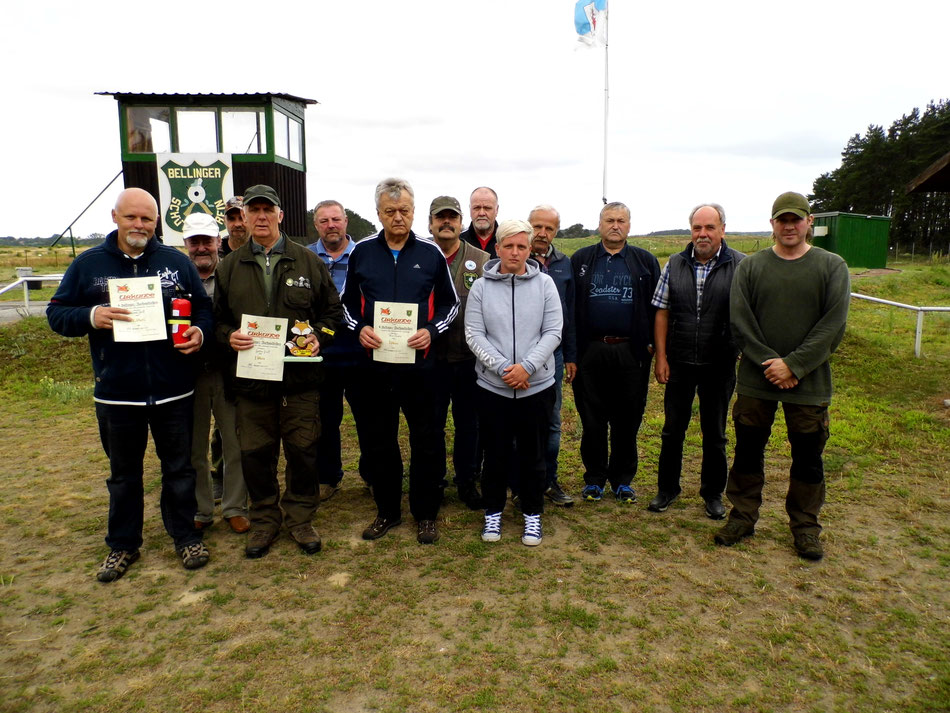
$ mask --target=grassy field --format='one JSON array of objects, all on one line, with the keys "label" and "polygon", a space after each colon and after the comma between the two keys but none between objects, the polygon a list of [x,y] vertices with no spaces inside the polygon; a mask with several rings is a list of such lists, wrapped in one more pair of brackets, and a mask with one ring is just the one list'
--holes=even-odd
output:
[{"label": "grassy field", "polygon": [[[683,497],[662,515],[649,514],[662,424],[662,389],[653,383],[640,440],[639,504],[624,508],[611,500],[546,511],[543,546],[528,549],[519,543],[520,519],[505,511],[502,542],[489,546],[479,539],[481,516],[459,506],[452,488],[441,516],[442,539],[432,547],[420,547],[409,524],[370,544],[358,536],[376,512],[354,472],[357,458],[349,420],[344,490],[317,513],[325,551],[308,558],[284,535],[261,561],[243,559],[243,540],[218,522],[208,534],[212,563],[193,573],[181,569],[158,515],[159,469],[151,450],[146,463],[146,519],[143,557],[122,580],[107,586],[94,581],[104,550],[107,460],[98,446],[86,342],[53,336],[40,318],[0,327],[0,444],[0,711],[553,711],[930,712],[950,710],[950,475],[950,407],[950,315],[929,315],[924,328],[924,359],[913,359],[914,314],[853,300],[848,332],[833,362],[837,388],[826,460],[829,499],[823,514],[826,558],[809,564],[794,556],[783,506],[789,460],[783,425],[777,423],[770,446],[763,516],[755,537],[729,550],[711,544],[716,524],[704,517],[698,491],[699,433],[694,422],[687,439]],[[949,304],[950,268],[897,265],[902,272],[855,277],[854,290],[910,303]],[[561,483],[576,494],[581,487],[580,431],[569,388],[565,389]]]}]

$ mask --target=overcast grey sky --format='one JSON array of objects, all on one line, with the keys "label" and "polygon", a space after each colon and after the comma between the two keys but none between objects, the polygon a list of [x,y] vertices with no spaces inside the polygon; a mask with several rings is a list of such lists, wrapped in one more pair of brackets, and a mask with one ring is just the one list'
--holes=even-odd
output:
[{"label": "overcast grey sky", "polygon": [[[465,207],[471,189],[484,183],[499,191],[501,218],[523,218],[539,202],[559,208],[563,225],[595,226],[602,196],[603,50],[576,50],[572,0],[483,0],[479,2],[351,0],[345,2],[208,4],[175,0],[152,4],[105,2],[83,4],[39,0],[7,7],[2,55],[6,84],[0,126],[6,144],[0,235],[47,236],[61,231],[121,168],[116,101],[93,92],[284,92],[320,101],[307,110],[308,201],[334,198],[377,224],[372,188],[389,174],[408,178],[417,193],[416,231],[425,233],[428,202],[438,194],[456,195]],[[797,3],[610,0],[610,106],[607,198],[629,204],[635,233],[686,226],[688,212],[697,202],[716,201],[725,205],[728,231],[765,230],[772,198],[787,189],[808,193],[816,176],[837,167],[846,140],[872,123],[887,125],[914,107],[949,96],[945,33],[950,15],[950,3],[909,0],[900,3],[805,0]],[[109,211],[119,188],[112,188],[73,229],[80,235],[112,230]]]}]

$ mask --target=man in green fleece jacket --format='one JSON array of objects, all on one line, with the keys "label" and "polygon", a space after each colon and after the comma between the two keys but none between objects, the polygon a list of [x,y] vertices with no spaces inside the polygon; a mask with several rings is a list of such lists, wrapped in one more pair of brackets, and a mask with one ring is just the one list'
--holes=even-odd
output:
[{"label": "man in green fleece jacket", "polygon": [[727,524],[714,535],[716,544],[730,546],[755,533],[764,482],[764,453],[779,401],[783,404],[792,460],[786,506],[796,550],[802,558],[817,560],[823,556],[818,518],[825,496],[822,453],[829,434],[828,407],[833,393],[829,360],[844,335],[851,286],[847,265],[841,257],[809,244],[813,219],[806,197],[789,191],[776,198],[772,209],[773,247],[752,254],[737,266],[730,299],[731,329],[742,354],[737,377],[737,397],[733,411],[736,435],[735,459],[728,476],[727,495],[733,506]]}]

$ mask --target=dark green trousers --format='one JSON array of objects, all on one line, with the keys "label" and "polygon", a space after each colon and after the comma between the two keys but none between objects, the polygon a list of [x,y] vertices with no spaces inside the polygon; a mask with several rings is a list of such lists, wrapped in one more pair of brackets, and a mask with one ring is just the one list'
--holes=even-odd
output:
[{"label": "dark green trousers", "polygon": [[[825,499],[825,487],[822,454],[829,435],[829,419],[827,407],[782,402],[791,450],[792,460],[786,503],[792,533],[819,533],[821,529],[818,518]],[[733,465],[729,472],[726,493],[733,506],[728,518],[752,525],[758,520],[765,480],[764,467],[764,453],[779,402],[738,395],[733,408],[733,416],[736,434],[735,455]]]},{"label": "dark green trousers", "polygon": [[[253,528],[260,528],[276,533],[284,523],[289,530],[299,525],[311,523],[319,503],[317,456],[317,442],[320,431],[318,390],[312,390],[292,395],[261,399],[238,395],[236,399],[237,430],[241,451],[241,463],[250,500],[249,516]],[[283,446],[286,463],[285,486],[281,494],[277,470],[281,442]]]}]

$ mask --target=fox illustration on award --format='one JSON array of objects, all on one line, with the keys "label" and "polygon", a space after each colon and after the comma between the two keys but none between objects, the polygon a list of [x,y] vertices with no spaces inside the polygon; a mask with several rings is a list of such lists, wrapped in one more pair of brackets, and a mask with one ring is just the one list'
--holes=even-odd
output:
[{"label": "fox illustration on award", "polygon": [[295,321],[294,325],[291,329],[293,336],[291,340],[285,343],[291,356],[298,357],[312,357],[313,351],[309,344],[307,337],[313,333],[313,329],[309,323],[309,319],[302,321]]}]

